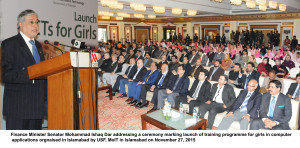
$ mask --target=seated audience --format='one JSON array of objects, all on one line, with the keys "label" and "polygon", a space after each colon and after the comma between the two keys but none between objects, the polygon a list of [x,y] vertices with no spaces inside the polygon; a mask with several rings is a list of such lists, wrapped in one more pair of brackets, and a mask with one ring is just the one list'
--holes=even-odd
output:
[{"label": "seated audience", "polygon": [[218,127],[218,130],[225,130],[229,129],[229,128],[233,122],[234,121],[239,121],[241,130],[247,130],[250,123],[253,119],[257,119],[258,117],[259,107],[260,107],[262,95],[257,91],[258,83],[256,80],[252,79],[248,84],[247,89],[240,92],[240,93],[236,100],[223,119]]},{"label": "seated audience", "polygon": [[291,60],[291,56],[289,55],[287,55],[283,63],[281,64],[289,68],[290,69],[294,68],[295,67],[295,63]]},{"label": "seated audience", "polygon": [[250,125],[250,130],[268,129],[271,130],[290,130],[289,123],[290,120],[292,115],[292,110],[291,101],[289,97],[281,93],[280,93],[282,85],[280,81],[276,80],[272,80],[269,85],[269,88],[270,92],[265,94],[262,96],[262,100],[260,108],[259,117],[258,119],[254,119],[252,123]]},{"label": "seated audience", "polygon": [[208,80],[214,81],[218,81],[220,75],[223,75],[225,71],[220,67],[221,63],[221,61],[215,61],[214,66],[215,67],[211,67],[209,71]]},{"label": "seated audience", "polygon": [[238,88],[239,88],[241,87],[239,82],[238,81],[239,74],[242,73],[240,74],[244,73],[242,69],[241,70],[241,65],[239,63],[235,63],[237,64],[234,64],[233,68],[229,73],[229,80],[228,84],[230,84]]},{"label": "seated audience", "polygon": [[[284,84],[283,81],[283,80],[276,76],[276,72],[275,70],[271,70],[269,73],[269,76],[264,78],[264,80],[260,90],[261,93],[266,93],[268,92],[269,84],[272,80],[277,80],[281,82],[283,84]],[[285,85],[282,85],[281,93],[282,92],[283,94],[284,86]]]},{"label": "seated audience", "polygon": [[161,58],[161,62],[159,62],[158,67],[159,70],[161,70],[162,63],[163,64],[165,63],[168,64],[167,60],[166,57],[167,59],[166,55],[162,55]]},{"label": "seated audience", "polygon": [[230,58],[229,54],[225,54],[224,59],[223,58],[220,66],[220,67],[224,69],[226,71],[231,69],[232,60]]},{"label": "seated audience", "polygon": [[241,73],[239,74],[238,83],[242,84],[241,85],[242,90],[243,89],[247,89],[248,83],[250,80],[254,79],[259,82],[259,78],[260,76],[259,71],[258,73],[255,69],[254,71],[254,63],[250,62],[248,62],[247,67],[245,70],[242,71],[245,73]]},{"label": "seated audience", "polygon": [[162,89],[158,91],[158,101],[157,108],[160,108],[164,106],[164,102],[166,98],[170,103],[173,108],[175,105],[175,101],[174,101],[177,96],[186,95],[188,94],[189,80],[189,78],[183,74],[185,73],[184,65],[180,65],[177,70],[177,74],[179,75],[174,75],[171,82],[167,88],[168,89]]},{"label": "seated audience", "polygon": [[[300,74],[299,72],[296,76],[296,82],[291,84],[286,95],[290,98],[295,100],[298,101],[299,101],[300,97]],[[300,126],[300,114],[299,112],[298,122],[298,126]],[[298,127],[298,131],[300,128],[300,127]],[[299,110],[300,112],[300,107]]]},{"label": "seated audience", "polygon": [[287,76],[286,75],[288,74],[288,71],[285,65],[281,64],[281,63],[280,59],[276,59],[275,62],[275,66],[274,64],[273,68],[276,72],[276,74],[279,78],[283,78]]},{"label": "seated audience", "polygon": [[189,113],[193,114],[193,108],[196,107],[200,106],[200,105],[205,103],[209,99],[210,95],[211,83],[207,81],[208,71],[205,69],[201,69],[198,77],[194,82],[189,92],[188,91],[188,95],[181,96],[177,96],[175,99],[175,108],[179,109],[180,102],[184,104],[189,104]]},{"label": "seated audience", "polygon": [[181,65],[177,62],[177,60],[178,62],[177,57],[176,55],[173,55],[171,59],[171,61],[168,66],[169,67],[169,71],[171,72],[175,71],[176,72],[179,65]]},{"label": "seated audience", "polygon": [[258,72],[259,72],[261,76],[265,77],[268,76],[268,73],[271,69],[272,68],[270,64],[269,63],[269,58],[265,58],[267,57],[264,58],[262,63],[258,64]]},{"label": "seated audience", "polygon": [[188,76],[189,75],[191,70],[192,70],[192,68],[188,60],[188,57],[184,57],[183,60],[183,64],[182,64],[185,70],[184,76]]},{"label": "seated audience", "polygon": [[220,75],[218,82],[218,83],[213,84],[212,88],[211,89],[211,94],[209,98],[205,103],[200,105],[199,109],[200,117],[204,118],[206,112],[209,112],[208,116],[207,125],[207,129],[212,129],[213,124],[217,113],[221,113],[229,109],[236,99],[235,93],[233,87],[229,85],[227,85],[228,79],[228,77],[224,75]]},{"label": "seated audience", "polygon": [[152,62],[151,65],[150,70],[147,71],[146,75],[143,75],[143,78],[139,81],[134,81],[130,84],[127,85],[131,85],[130,87],[128,86],[128,94],[129,98],[132,98],[132,101],[127,104],[131,104],[131,106],[135,106],[136,108],[140,108],[144,107],[148,105],[146,102],[140,102],[140,97],[142,86],[142,85],[146,84],[147,85],[153,85],[155,82],[158,76],[159,72],[157,69],[157,64],[154,62]]},{"label": "seated audience", "polygon": [[198,75],[199,75],[201,69],[205,69],[204,68],[201,64],[201,60],[199,59],[198,59],[195,64],[195,66],[193,66],[191,71],[190,72],[189,77],[190,75],[192,79],[193,78],[198,79]]},{"label": "seated audience", "polygon": [[145,54],[144,65],[146,68],[150,68],[151,64],[153,61],[150,55],[150,53],[146,52]]},{"label": "seated audience", "polygon": [[103,74],[103,80],[106,80],[107,83],[111,85],[112,85],[113,81],[119,76],[120,76],[124,75],[128,67],[128,65],[129,64],[125,63],[125,59],[123,55],[121,55],[120,54],[118,63],[117,65],[113,72],[107,72]]}]

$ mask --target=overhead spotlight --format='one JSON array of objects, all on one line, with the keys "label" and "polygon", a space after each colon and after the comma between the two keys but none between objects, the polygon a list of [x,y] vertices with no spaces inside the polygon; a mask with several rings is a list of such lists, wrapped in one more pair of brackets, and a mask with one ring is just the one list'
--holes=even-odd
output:
[{"label": "overhead spotlight", "polygon": [[195,10],[188,10],[187,13],[188,16],[195,16],[197,13],[197,11]]},{"label": "overhead spotlight", "polygon": [[172,8],[172,14],[176,15],[180,15],[182,13],[182,9],[180,8]]},{"label": "overhead spotlight", "polygon": [[165,13],[165,7],[161,6],[153,6],[153,9],[155,13]]}]

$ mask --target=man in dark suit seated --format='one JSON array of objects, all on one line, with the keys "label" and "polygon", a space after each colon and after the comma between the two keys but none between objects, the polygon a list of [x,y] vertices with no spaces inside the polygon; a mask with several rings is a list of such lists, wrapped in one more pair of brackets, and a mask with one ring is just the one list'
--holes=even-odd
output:
[{"label": "man in dark suit seated", "polygon": [[125,49],[124,49],[127,54],[130,54],[130,49],[131,49],[133,48],[129,46],[130,42],[125,42]]},{"label": "man in dark suit seated", "polygon": [[179,60],[181,62],[183,62],[183,58],[186,57],[188,57],[187,51],[185,49],[182,49],[181,53],[182,52],[181,56]]},{"label": "man in dark suit seated", "polygon": [[172,71],[177,71],[178,66],[180,65],[177,61],[177,56],[175,55],[172,56],[172,61],[169,63],[168,68],[169,66],[169,71],[174,72]]},{"label": "man in dark suit seated", "polygon": [[222,75],[223,75],[225,71],[224,70],[224,69],[220,67],[221,63],[221,61],[215,61],[214,66],[215,67],[211,67],[209,71],[208,81],[209,80],[214,81],[218,81],[218,80],[221,74]]},{"label": "man in dark suit seated", "polygon": [[183,60],[183,64],[182,64],[185,70],[184,76],[189,77],[187,76],[191,73],[190,72],[192,69],[191,65],[189,64],[188,57],[184,57]]},{"label": "man in dark suit seated", "polygon": [[132,82],[129,90],[128,91],[128,96],[133,99],[132,101],[127,104],[131,104],[131,106],[135,106],[137,108],[141,108],[147,106],[146,100],[142,105],[142,102],[140,102],[140,97],[142,86],[142,85],[146,84],[147,85],[153,85],[155,82],[158,76],[159,72],[157,69],[157,65],[154,61],[151,65],[150,70],[147,71],[146,75],[144,75],[142,79],[139,81],[138,82],[134,81]]},{"label": "man in dark suit seated", "polygon": [[150,53],[146,52],[145,54],[144,65],[145,67],[150,68],[150,66],[153,61],[151,57],[150,58]]},{"label": "man in dark suit seated", "polygon": [[[233,85],[235,87],[239,88],[241,87],[239,83],[238,82],[238,77],[240,73],[241,70],[242,71],[241,66],[239,63],[235,63],[232,69],[229,73],[229,84]],[[242,73],[244,72],[241,72],[241,74]]]},{"label": "man in dark suit seated", "polygon": [[135,58],[131,58],[130,60],[130,64],[127,69],[124,75],[120,76],[118,76],[116,80],[114,85],[113,86],[112,91],[112,95],[115,96],[115,93],[118,92],[119,92],[120,82],[121,79],[132,79],[135,74],[137,70],[137,66],[135,64]]},{"label": "man in dark suit seated", "polygon": [[162,55],[161,58],[161,62],[159,62],[158,67],[159,70],[161,70],[162,63],[163,64],[165,63],[168,64],[167,60],[166,57],[167,59],[166,55]]},{"label": "man in dark suit seated", "polygon": [[30,80],[27,69],[30,66],[45,60],[43,52],[42,46],[35,38],[37,37],[39,30],[39,25],[38,14],[31,10],[24,10],[17,16],[19,33],[14,36],[4,40],[1,45],[2,49],[2,79],[5,84],[3,100],[3,114],[6,120],[6,130],[42,130],[42,120],[47,114],[46,108],[47,92],[47,86],[44,80]]},{"label": "man in dark suit seated", "polygon": [[240,123],[240,129],[243,130],[247,130],[250,123],[253,119],[257,119],[258,117],[258,112],[261,102],[262,95],[259,92],[259,91],[255,89],[258,87],[258,82],[253,79],[248,82],[247,90],[242,90],[237,98],[237,99],[232,106],[229,111],[223,119],[218,127],[218,130],[225,130],[229,129],[229,128],[233,122],[234,121],[239,121]]},{"label": "man in dark suit seated", "polygon": [[153,107],[149,112],[157,109],[158,95],[158,91],[162,89],[166,89],[170,84],[168,83],[171,83],[173,75],[171,71],[169,71],[168,66],[166,63],[164,63],[161,68],[161,72],[160,72],[158,77],[154,85],[150,86],[152,85],[143,84],[143,86],[141,90],[141,93],[140,98],[144,101],[142,102],[146,102],[146,95],[147,91],[151,91],[153,92],[153,96],[151,101],[154,105]]},{"label": "man in dark suit seated", "polygon": [[125,62],[128,63],[130,63],[130,59],[133,58],[134,58],[134,61],[136,57],[135,56],[134,50],[132,49],[131,48],[128,56],[128,57]]},{"label": "man in dark suit seated", "polygon": [[[297,101],[299,101],[300,97],[300,74],[299,72],[296,76],[296,81],[297,81],[296,83],[292,83],[289,88],[287,94],[286,94],[288,97]],[[300,127],[300,114],[299,112],[298,124]],[[300,128],[299,126],[298,130]],[[299,109],[300,111],[300,108]]]},{"label": "man in dark suit seated", "polygon": [[205,115],[207,111],[209,112],[207,124],[207,129],[211,129],[213,125],[217,113],[221,113],[225,111],[229,108],[230,108],[236,99],[235,93],[233,87],[227,84],[228,80],[228,77],[224,75],[220,75],[218,82],[213,85],[211,89],[211,93],[208,101],[207,101],[199,107],[200,117],[204,118]]},{"label": "man in dark suit seated", "polygon": [[191,71],[190,72],[189,76],[192,78],[198,79],[198,78],[200,71],[201,70],[205,68],[201,65],[201,61],[202,60],[198,59],[195,64],[195,66],[193,66]]},{"label": "man in dark suit seated", "polygon": [[184,77],[185,70],[183,66],[184,65],[180,65],[177,70],[177,73],[178,75],[173,76],[172,80],[170,84],[167,89],[165,89],[159,90],[158,95],[158,101],[157,108],[160,108],[164,106],[164,101],[167,97],[167,99],[174,108],[175,104],[175,98],[180,95],[187,95],[188,93],[189,82],[189,78],[185,76]]},{"label": "man in dark suit seated", "polygon": [[207,81],[208,71],[205,69],[201,69],[198,77],[194,82],[187,96],[177,96],[175,99],[175,108],[179,109],[180,102],[182,102],[184,104],[189,104],[189,113],[193,114],[193,108],[196,107],[197,107],[204,103],[209,99],[210,95],[211,83]]},{"label": "man in dark suit seated", "polygon": [[140,59],[144,60],[144,58],[142,54],[142,51],[138,50],[137,49],[136,56],[136,61],[138,61]]},{"label": "man in dark suit seated", "polygon": [[[128,88],[128,92],[130,92],[131,88],[132,85],[130,85],[134,82],[138,82],[141,81],[142,78],[146,75],[147,71],[147,70],[143,65],[143,60],[141,59],[140,58],[137,62],[137,69],[135,74],[134,75],[132,79],[121,79],[120,82],[120,93],[122,93],[122,95],[117,98],[120,98],[127,97],[126,91],[125,88],[125,84],[127,84]],[[128,96],[133,96],[130,94],[128,94]]]},{"label": "man in dark suit seated", "polygon": [[282,85],[280,81],[276,80],[272,80],[269,85],[269,88],[270,92],[263,95],[262,98],[259,115],[260,118],[253,120],[253,121],[250,125],[250,130],[268,129],[277,130],[290,130],[289,123],[290,120],[292,115],[292,110],[291,101],[289,97],[281,93],[280,94],[281,87]]},{"label": "man in dark suit seated", "polygon": [[189,57],[189,63],[192,65],[194,65],[196,61],[200,58],[200,55],[195,51],[197,50],[192,50],[192,53]]},{"label": "man in dark suit seated", "polygon": [[[254,79],[259,82],[259,78],[260,76],[259,71],[258,73],[255,69],[254,71],[255,66],[253,62],[248,62],[247,65],[247,67],[243,74],[241,73],[239,74],[238,83],[242,84],[241,85],[242,90],[243,89],[247,89],[248,82],[253,79]],[[259,86],[256,88],[259,89]]]}]

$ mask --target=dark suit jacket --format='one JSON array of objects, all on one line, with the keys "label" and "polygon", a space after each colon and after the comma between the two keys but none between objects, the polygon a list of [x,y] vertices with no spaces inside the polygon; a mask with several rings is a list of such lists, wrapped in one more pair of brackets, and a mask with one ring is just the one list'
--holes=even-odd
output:
[{"label": "dark suit jacket", "polygon": [[177,69],[180,64],[177,62],[176,63],[170,62],[168,66],[169,67],[169,71],[173,71],[173,70],[177,71]]},{"label": "dark suit jacket", "polygon": [[295,92],[298,85],[298,83],[292,83],[290,86],[286,95],[288,95],[288,94],[292,96],[293,96],[294,92]]},{"label": "dark suit jacket", "polygon": [[192,69],[191,65],[188,63],[187,64],[183,64],[185,68],[185,71],[184,76],[188,76],[190,73],[190,72]]},{"label": "dark suit jacket", "polygon": [[[139,72],[136,77],[133,81],[137,82],[141,81],[144,76],[146,75],[147,71],[147,69],[143,66]],[[138,67],[136,71],[137,73],[138,69]],[[136,74],[135,72],[134,76]]]},{"label": "dark suit jacket", "polygon": [[[235,93],[233,87],[227,84],[225,84],[223,89],[222,98],[223,102],[227,107],[227,109],[229,109],[236,99]],[[215,95],[218,88],[218,83],[217,83],[213,84],[213,85],[211,89],[211,95],[209,100],[212,101],[213,101]]]},{"label": "dark suit jacket", "polygon": [[[249,81],[248,79],[248,82],[253,79],[255,79],[258,83],[259,81],[260,73],[254,70],[248,77]],[[244,88],[246,82],[247,76],[248,75],[242,75],[242,77],[240,78],[238,78],[238,83],[240,83],[242,88]]]},{"label": "dark suit jacket", "polygon": [[[251,118],[254,119],[258,118],[258,112],[261,102],[262,97],[261,93],[259,93],[256,89],[251,96],[247,104],[247,111]],[[233,112],[240,108],[246,97],[248,92],[248,90],[242,90],[239,95],[229,111],[229,112]]]},{"label": "dark suit jacket", "polygon": [[131,73],[128,73],[131,66],[128,66],[128,67],[125,73],[127,75],[128,79],[132,79],[134,76],[137,70],[137,66],[135,65],[134,64],[130,72]]},{"label": "dark suit jacket", "polygon": [[105,72],[106,72],[110,73],[114,71],[118,64],[117,60],[115,63],[111,62],[111,64],[107,67]]},{"label": "dark suit jacket", "polygon": [[110,59],[105,59],[103,62],[103,63],[100,68],[102,69],[100,70],[107,72],[108,69],[112,63],[112,60]]},{"label": "dark suit jacket", "polygon": [[[224,73],[225,72],[223,68],[219,67],[215,72],[212,77],[211,81],[218,81],[220,75],[223,75]],[[213,72],[214,68],[215,67],[211,67],[209,71],[209,74],[207,78],[210,79],[210,78]]]},{"label": "dark suit jacket", "polygon": [[[200,70],[204,68],[203,67],[201,64],[196,70],[195,74],[194,72],[194,77],[197,81],[198,79],[198,77],[200,73]],[[191,76],[194,71],[195,71],[196,66],[193,66],[190,72],[189,76]]]},{"label": "dark suit jacket", "polygon": [[[155,83],[159,74],[159,71],[157,70],[155,70],[148,79],[148,81],[144,84],[153,85]],[[145,82],[146,79],[149,75],[151,71],[152,70],[148,70],[146,75],[142,78],[141,82]]]},{"label": "dark suit jacket", "polygon": [[182,77],[179,81],[175,89],[173,91],[173,86],[174,87],[177,80],[179,76],[180,75],[174,75],[171,82],[167,88],[171,90],[174,92],[179,93],[180,96],[185,95],[189,94],[188,93],[189,82],[189,78],[185,76],[182,76]]},{"label": "dark suit jacket", "polygon": [[[203,104],[204,103],[208,100],[209,100],[211,87],[211,83],[209,81],[205,80],[202,85],[198,94],[198,98],[197,96],[196,100],[200,100]],[[195,80],[189,92],[189,96],[192,97],[196,90],[199,82],[198,78],[197,80]]]},{"label": "dark suit jacket", "polygon": [[[199,58],[200,58],[200,55],[197,52],[193,59],[192,59],[193,55],[192,54],[189,56],[189,61],[191,65],[194,65]],[[192,61],[191,60],[192,60]]]},{"label": "dark suit jacket", "polygon": [[129,63],[131,58],[134,58],[135,60],[135,55],[134,54],[132,55],[129,54],[128,57],[125,62],[128,63]]},{"label": "dark suit jacket", "polygon": [[163,75],[162,76],[162,72],[159,72],[159,74],[155,83],[153,84],[157,87],[162,88],[167,88],[170,84],[172,81],[173,76],[174,76],[172,72],[170,71],[169,70],[165,77],[162,83],[162,86],[158,86],[160,80]]},{"label": "dark suit jacket", "polygon": [[134,57],[136,58],[136,62],[137,61],[140,59],[144,60],[144,58],[141,54],[139,57]]},{"label": "dark suit jacket", "polygon": [[[158,66],[158,70],[159,68],[160,70],[163,63],[161,62],[163,61],[159,62]],[[168,62],[166,61],[163,62],[168,64]]]},{"label": "dark suit jacket", "polygon": [[183,58],[186,57],[188,57],[188,54],[184,55],[183,53],[180,58],[178,57],[180,62],[183,62]]},{"label": "dark suit jacket", "polygon": [[132,49],[132,47],[128,46],[129,47],[125,47],[125,50],[128,55],[130,53],[130,49]]},{"label": "dark suit jacket", "polygon": [[145,65],[144,66],[148,68],[150,68],[152,62],[153,62],[152,58],[148,59],[147,62],[146,61],[146,57],[144,60],[145,63],[146,62]]},{"label": "dark suit jacket", "polygon": [[[7,117],[13,118],[26,119],[42,119],[46,112],[46,108],[45,104],[47,92],[46,83],[44,80],[29,80],[27,68],[29,66],[36,64],[36,63],[30,50],[21,35],[22,34],[17,34],[17,35],[7,39],[2,42],[2,77],[5,84],[3,102],[3,115]],[[35,40],[35,44],[37,48],[40,58],[40,62],[45,60],[41,44]]]},{"label": "dark suit jacket", "polygon": [[[291,101],[289,97],[281,93],[278,96],[275,106],[273,116],[273,120],[279,122],[282,127],[287,130],[291,129],[290,128],[289,125],[290,118],[291,120],[292,112]],[[268,116],[267,115],[269,111],[269,107],[271,99],[271,94],[269,93],[267,93],[262,96],[262,100],[260,108],[260,114],[259,112],[260,118],[268,118]]]}]

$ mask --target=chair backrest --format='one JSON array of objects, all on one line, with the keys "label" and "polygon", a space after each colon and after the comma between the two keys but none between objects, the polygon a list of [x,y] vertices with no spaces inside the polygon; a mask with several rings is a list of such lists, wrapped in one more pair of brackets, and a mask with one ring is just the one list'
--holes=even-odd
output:
[{"label": "chair backrest", "polygon": [[300,68],[292,68],[289,72],[290,75],[289,76],[293,78],[296,78],[296,75],[300,72]]},{"label": "chair backrest", "polygon": [[299,108],[299,101],[297,101],[293,99],[291,99],[292,109],[292,116],[290,122],[289,120],[289,125],[292,130],[297,130],[298,128]]}]

